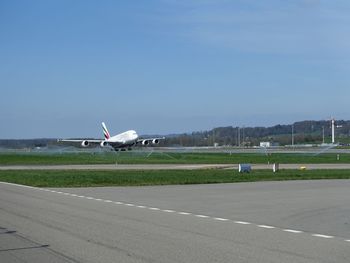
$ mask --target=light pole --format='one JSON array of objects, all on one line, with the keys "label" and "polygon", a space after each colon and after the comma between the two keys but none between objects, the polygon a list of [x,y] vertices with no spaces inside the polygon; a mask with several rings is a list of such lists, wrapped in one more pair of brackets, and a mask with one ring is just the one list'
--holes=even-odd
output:
[{"label": "light pole", "polygon": [[331,120],[332,137],[332,144],[336,143],[335,142],[335,120],[333,117]]},{"label": "light pole", "polygon": [[237,142],[239,148],[240,146],[240,127],[237,127]]},{"label": "light pole", "polygon": [[322,141],[324,145],[325,142],[325,137],[324,126],[322,126],[322,139],[323,137]]},{"label": "light pole", "polygon": [[244,129],[245,128],[243,125],[243,129],[242,134],[243,132],[242,136],[242,140],[243,148],[245,146],[244,143],[245,138]]}]

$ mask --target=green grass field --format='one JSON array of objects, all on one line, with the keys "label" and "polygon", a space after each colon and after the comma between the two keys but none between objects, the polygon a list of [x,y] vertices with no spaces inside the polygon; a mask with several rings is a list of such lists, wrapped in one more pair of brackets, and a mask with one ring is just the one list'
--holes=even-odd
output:
[{"label": "green grass field", "polygon": [[301,154],[279,153],[269,154],[243,153],[228,154],[230,153],[161,153],[155,152],[150,155],[146,152],[132,152],[112,153],[108,152],[96,153],[90,153],[72,153],[52,154],[42,153],[0,154],[0,165],[40,164],[44,165],[57,164],[112,164],[116,163],[123,164],[219,164],[256,163],[338,163],[350,163],[350,154],[340,154],[340,160],[337,160],[337,154],[333,153],[325,153],[317,155],[311,154]]},{"label": "green grass field", "polygon": [[85,187],[108,186],[134,186],[157,185],[188,184],[228,183],[266,181],[295,180],[334,179],[350,179],[350,170],[308,170],[304,171],[296,170],[282,170],[276,173],[269,170],[258,170],[242,174],[235,170],[212,170],[177,170],[169,171],[165,170],[143,171],[75,171],[71,170],[51,171],[33,171],[33,170],[19,171],[14,170],[8,171],[0,171],[0,181],[15,183],[39,187]]},{"label": "green grass field", "polygon": [[[235,170],[212,170],[176,170],[169,171],[165,170],[141,171],[87,171],[65,170],[51,171],[47,170],[39,171],[28,170],[22,171],[0,171],[0,181],[16,183],[41,187],[78,187],[101,186],[130,186],[153,185],[187,184],[225,183],[282,180],[329,179],[350,179],[350,170],[308,170],[304,171],[294,170],[282,170],[275,174],[268,170],[256,170],[248,174],[240,174]],[[350,154],[340,154],[340,160],[337,160],[337,154],[324,153],[319,155],[281,153],[268,155],[264,154],[253,154],[205,153],[161,153],[135,152],[111,153],[107,152],[97,153],[87,153],[58,153],[52,154],[42,153],[0,154],[0,165],[31,165],[88,164],[140,164],[216,164],[259,163],[324,163],[350,163]]]}]

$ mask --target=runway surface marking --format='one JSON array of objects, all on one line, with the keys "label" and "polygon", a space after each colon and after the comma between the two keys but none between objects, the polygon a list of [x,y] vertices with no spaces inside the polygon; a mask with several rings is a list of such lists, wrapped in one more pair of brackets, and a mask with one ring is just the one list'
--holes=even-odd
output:
[{"label": "runway surface marking", "polygon": [[269,229],[271,229],[275,228],[275,227],[267,225],[257,225],[257,227]]},{"label": "runway surface marking", "polygon": [[251,223],[243,221],[232,221],[237,224],[247,225],[251,224]]},{"label": "runway surface marking", "polygon": [[317,237],[326,238],[331,239],[329,238],[334,238],[334,236],[325,235],[319,234],[312,234],[312,236]]},{"label": "runway surface marking", "polygon": [[282,231],[286,232],[299,234],[300,233],[304,233],[304,231],[289,229],[282,229]]},{"label": "runway surface marking", "polygon": [[151,207],[143,205],[140,205],[109,200],[87,196],[78,195],[70,193],[47,189],[11,183],[5,182],[0,182],[2,184],[15,186],[25,188],[47,192],[69,196],[74,197],[83,198],[87,200],[100,201],[98,202],[112,203],[117,205],[121,205],[131,207],[139,208],[168,213],[173,213],[181,215],[193,216],[198,218],[202,218],[212,220],[225,222],[229,222],[242,225],[253,226],[264,229],[269,230],[273,229],[278,230],[289,233],[296,234],[306,234],[310,235],[314,237],[326,239],[332,239],[336,238],[345,242],[350,243],[350,239],[344,239],[344,238],[327,235],[316,233],[307,232],[299,230],[291,229],[286,229],[274,226],[258,224],[244,221],[238,221],[231,219],[211,216],[181,211],[170,210],[168,209],[163,209],[155,207]]}]

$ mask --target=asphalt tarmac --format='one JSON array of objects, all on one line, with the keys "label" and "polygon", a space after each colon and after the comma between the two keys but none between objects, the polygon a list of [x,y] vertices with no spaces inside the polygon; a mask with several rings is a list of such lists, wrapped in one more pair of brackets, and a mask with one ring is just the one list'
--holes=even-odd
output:
[{"label": "asphalt tarmac", "polygon": [[324,180],[322,181],[298,181],[203,185],[134,187],[116,187],[49,189],[27,187],[0,182],[0,262],[190,262],[349,262],[350,254],[350,180]]}]

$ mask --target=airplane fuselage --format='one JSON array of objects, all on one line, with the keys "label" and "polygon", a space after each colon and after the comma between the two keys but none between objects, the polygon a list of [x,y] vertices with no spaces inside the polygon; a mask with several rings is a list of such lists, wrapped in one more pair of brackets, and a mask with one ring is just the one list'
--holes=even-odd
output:
[{"label": "airplane fuselage", "polygon": [[105,142],[106,142],[114,148],[124,148],[133,146],[136,144],[139,137],[136,132],[137,131],[131,130],[129,130],[127,131],[111,137],[110,138],[105,140]]}]

